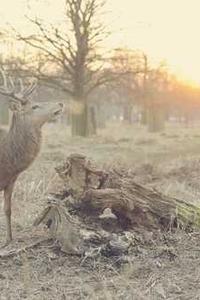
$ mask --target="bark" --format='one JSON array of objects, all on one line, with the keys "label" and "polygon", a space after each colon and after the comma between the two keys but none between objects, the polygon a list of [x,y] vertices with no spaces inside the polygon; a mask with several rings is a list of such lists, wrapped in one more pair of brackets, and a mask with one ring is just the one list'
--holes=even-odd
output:
[{"label": "bark", "polygon": [[106,115],[105,110],[101,105],[97,104],[96,107],[96,113],[97,111],[96,115],[97,123],[97,128],[104,129],[106,128]]},{"label": "bark", "polygon": [[[137,184],[133,181],[133,176],[129,170],[113,170],[105,171],[98,168],[83,155],[74,154],[69,156],[65,162],[55,169],[63,181],[63,188],[65,189],[57,194],[49,194],[47,206],[35,222],[37,226],[42,222],[46,224],[48,228],[48,237],[45,232],[45,228],[32,231],[27,230],[27,234],[19,239],[20,243],[14,241],[15,244],[0,251],[0,257],[5,258],[20,254],[45,242],[45,245],[52,240],[57,240],[61,248],[65,253],[79,255],[92,258],[97,249],[99,254],[108,257],[114,255],[120,256],[128,253],[129,249],[140,243],[144,243],[144,239],[138,239],[138,232],[149,232],[150,234],[156,230],[160,233],[160,230],[171,230],[175,227],[180,227],[184,229],[200,226],[200,211],[198,207],[193,204],[174,198],[164,195],[156,191]],[[113,212],[105,213],[105,210],[109,210]],[[105,228],[105,221],[107,225]]]},{"label": "bark", "polygon": [[87,99],[81,99],[77,101],[75,101],[73,107],[72,106],[71,118],[72,132],[72,136],[77,136],[88,137],[88,136],[96,134],[97,128],[96,119],[96,115],[94,107],[90,107],[88,103]]},{"label": "bark", "polygon": [[97,125],[96,114],[95,107],[93,106],[89,108],[88,115],[88,117],[89,121],[88,119],[89,134],[91,135],[95,135],[97,132]]},{"label": "bark", "polygon": [[[73,254],[83,254],[92,249],[96,251],[98,243],[100,252],[109,255],[116,253],[121,254],[126,253],[133,240],[139,231],[143,231],[149,233],[171,230],[178,227],[189,230],[200,226],[200,211],[198,207],[193,204],[174,198],[164,195],[154,190],[146,188],[135,183],[129,170],[111,170],[107,171],[99,169],[90,161],[85,156],[77,154],[71,154],[62,165],[56,168],[57,173],[63,182],[63,190],[58,193],[49,195],[47,206],[36,220],[35,225],[45,223],[49,229],[52,238],[55,238],[61,246],[62,251]],[[131,239],[124,244],[124,239],[120,240],[116,243],[116,235],[119,239],[122,234],[129,229],[129,237],[131,234]]]},{"label": "bark", "polygon": [[173,198],[160,193],[154,190],[146,188],[134,182],[133,177],[128,172],[124,171],[120,172],[112,170],[108,171],[100,170],[83,156],[79,155],[71,155],[61,167],[57,168],[57,172],[64,182],[73,200],[72,206],[76,209],[78,214],[82,213],[92,219],[98,219],[105,209],[108,208],[117,216],[119,228],[124,229],[138,227],[144,227],[148,230],[153,228],[166,230],[178,226],[184,227],[193,226],[199,226],[200,214],[199,208],[192,204],[179,199]]},{"label": "bark", "polygon": [[150,132],[160,132],[164,130],[165,126],[165,118],[163,110],[160,106],[155,106],[153,105],[148,108],[147,116],[147,120],[148,130]]},{"label": "bark", "polygon": [[123,111],[123,117],[124,121],[128,124],[131,124],[132,122],[132,106],[129,104],[124,104]]},{"label": "bark", "polygon": [[141,124],[143,125],[147,125],[148,121],[147,123],[148,119],[148,109],[144,106],[141,113]]},{"label": "bark", "polygon": [[88,133],[87,128],[86,114],[85,109],[82,112],[78,113],[72,113],[72,136],[78,136],[87,137]]}]

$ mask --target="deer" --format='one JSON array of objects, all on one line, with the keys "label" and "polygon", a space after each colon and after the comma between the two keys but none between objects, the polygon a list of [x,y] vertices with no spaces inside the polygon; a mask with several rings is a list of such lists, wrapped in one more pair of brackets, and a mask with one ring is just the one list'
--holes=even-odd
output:
[{"label": "deer", "polygon": [[9,129],[0,140],[0,190],[4,195],[4,200],[3,207],[6,223],[6,241],[4,245],[7,246],[12,240],[11,215],[12,212],[11,207],[11,201],[14,187],[19,175],[31,165],[39,153],[42,141],[42,128],[45,123],[56,118],[63,110],[63,103],[55,103],[35,102],[29,97],[36,88],[38,82],[34,81],[25,86],[21,79],[17,80],[18,84],[15,83],[11,77],[6,75],[4,70],[0,70],[2,79],[2,83],[0,86],[0,94],[4,95],[8,102],[10,111],[12,112],[12,116]]}]

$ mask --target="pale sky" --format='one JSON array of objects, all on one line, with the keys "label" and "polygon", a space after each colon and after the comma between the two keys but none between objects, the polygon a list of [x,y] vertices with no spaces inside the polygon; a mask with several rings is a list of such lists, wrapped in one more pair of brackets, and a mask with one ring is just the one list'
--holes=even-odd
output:
[{"label": "pale sky", "polygon": [[[200,0],[107,0],[107,8],[109,12],[105,14],[105,19],[113,33],[109,40],[109,47],[120,47],[124,46],[141,49],[145,51],[155,60],[166,60],[172,69],[184,78],[200,83],[200,42],[199,38],[200,24]],[[0,0],[0,25],[4,23],[9,22],[18,27],[28,30],[24,22],[23,17],[27,12],[27,0]],[[54,22],[60,22],[62,18],[63,0],[29,0],[33,9],[33,13],[42,16],[49,21]]]}]

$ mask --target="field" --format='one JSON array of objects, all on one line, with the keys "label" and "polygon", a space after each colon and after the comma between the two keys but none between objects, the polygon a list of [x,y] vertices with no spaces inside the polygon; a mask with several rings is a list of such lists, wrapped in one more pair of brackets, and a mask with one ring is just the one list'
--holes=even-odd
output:
[{"label": "field", "polygon": [[[125,264],[118,265],[115,261],[104,258],[84,263],[81,258],[70,256],[52,251],[52,245],[40,246],[34,249],[8,259],[0,259],[0,300],[34,299],[45,300],[86,299],[103,300],[132,299],[136,300],[145,299],[151,300],[164,299],[200,299],[200,232],[186,233],[178,231],[174,233],[158,233],[154,241],[147,241],[147,237],[136,250],[134,256]],[[137,125],[132,126],[112,123],[108,125],[106,129],[101,130],[97,137],[85,138],[71,138],[69,129],[60,124],[48,124],[44,129],[43,147],[39,156],[35,162],[18,180],[13,197],[13,227],[15,239],[31,226],[36,216],[45,205],[46,196],[55,184],[55,174],[54,167],[70,154],[75,152],[85,154],[102,166],[113,165],[133,169],[136,182],[155,188],[166,194],[180,198],[198,204],[200,200],[200,129],[198,125],[186,128],[168,125],[165,133],[152,134]],[[0,243],[3,244],[5,228],[3,213],[1,209],[0,214]]]}]

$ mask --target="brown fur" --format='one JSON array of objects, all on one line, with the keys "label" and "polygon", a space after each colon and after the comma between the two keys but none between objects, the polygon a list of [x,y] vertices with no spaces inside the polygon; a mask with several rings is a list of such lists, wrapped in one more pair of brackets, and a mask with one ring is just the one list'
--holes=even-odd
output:
[{"label": "brown fur", "polygon": [[13,113],[12,124],[9,131],[7,135],[2,138],[0,148],[0,190],[4,189],[11,183],[9,182],[15,181],[19,174],[26,169],[33,161],[37,155],[40,149],[41,139],[41,128],[35,128],[26,123],[25,119],[21,118],[17,113]]},{"label": "brown fur", "polygon": [[[63,105],[61,103],[53,104],[47,103],[32,105],[30,101],[26,104],[20,105],[14,107],[12,120],[10,128],[7,134],[3,133],[0,139],[0,191],[4,191],[4,210],[6,218],[6,228],[7,232],[6,245],[12,240],[11,219],[11,199],[14,185],[20,173],[27,169],[36,157],[40,149],[42,136],[41,133],[42,125],[56,116],[62,109]],[[37,109],[33,108],[36,106]]]},{"label": "brown fur", "polygon": [[11,219],[11,198],[15,182],[19,174],[28,168],[30,164],[34,161],[40,149],[41,141],[41,129],[44,124],[45,123],[53,118],[61,112],[63,105],[62,103],[52,104],[48,103],[34,104],[27,98],[33,91],[36,87],[36,83],[32,82],[28,87],[24,87],[23,82],[19,79],[20,86],[20,90],[15,86],[11,78],[7,78],[4,71],[0,70],[3,80],[3,86],[0,87],[0,93],[8,97],[9,101],[9,109],[13,112],[12,121],[8,134],[1,133],[0,138],[0,191],[4,191],[4,210],[6,218],[6,232],[7,230],[6,245],[12,240]]}]

